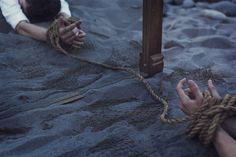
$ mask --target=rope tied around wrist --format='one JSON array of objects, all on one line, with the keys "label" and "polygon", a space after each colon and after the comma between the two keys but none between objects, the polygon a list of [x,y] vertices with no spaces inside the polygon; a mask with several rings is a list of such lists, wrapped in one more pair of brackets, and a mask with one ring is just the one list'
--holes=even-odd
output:
[{"label": "rope tied around wrist", "polygon": [[[74,59],[94,65],[102,67],[108,69],[118,71],[124,71],[132,75],[142,83],[149,93],[153,98],[155,100],[163,105],[163,111],[160,116],[160,120],[164,123],[171,124],[181,123],[189,121],[189,125],[186,132],[188,137],[194,137],[198,136],[201,141],[206,145],[210,143],[213,139],[216,131],[218,127],[225,119],[230,117],[236,114],[236,96],[227,95],[222,99],[216,99],[211,96],[208,91],[203,93],[203,105],[195,113],[188,117],[178,118],[177,117],[173,118],[168,118],[168,110],[169,106],[168,102],[157,94],[153,89],[147,80],[139,73],[132,69],[127,67],[115,66],[110,65],[96,62],[97,61],[92,61],[82,57],[68,53],[68,52],[60,40],[59,31],[59,24],[57,18],[50,26],[47,33],[49,43],[57,50]],[[72,18],[64,19],[68,26],[76,21],[76,20]]]},{"label": "rope tied around wrist", "polygon": [[223,99],[217,99],[211,96],[209,92],[204,92],[203,95],[203,105],[194,113],[189,117],[189,124],[186,132],[188,137],[192,138],[197,136],[204,145],[208,145],[209,144],[214,140],[215,134],[218,128],[226,119],[236,115],[236,96],[231,95],[227,94]]},{"label": "rope tied around wrist", "polygon": [[[59,19],[55,19],[49,27],[47,31],[47,41],[52,47],[61,52],[65,54],[69,53],[68,52],[72,47],[72,46],[65,43],[61,41],[59,31]],[[73,23],[77,21],[79,21],[71,17],[69,18],[63,19],[63,20],[65,24],[65,26],[68,26]]]}]

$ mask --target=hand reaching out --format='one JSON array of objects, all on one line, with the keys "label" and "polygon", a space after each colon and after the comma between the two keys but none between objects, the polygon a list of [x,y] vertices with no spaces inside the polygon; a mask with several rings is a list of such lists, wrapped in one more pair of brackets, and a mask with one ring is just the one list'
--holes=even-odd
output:
[{"label": "hand reaching out", "polygon": [[66,44],[71,45],[78,48],[79,47],[84,43],[84,37],[86,36],[85,32],[84,32],[80,29],[81,21],[78,21],[69,25],[67,25],[64,19],[64,17],[60,17],[59,20],[59,33],[61,41],[65,43]]},{"label": "hand reaching out", "polygon": [[74,40],[72,44],[72,46],[76,48],[80,48],[82,44],[83,46],[84,43],[84,39],[86,35],[86,33],[84,31],[80,30],[79,30],[78,34]]},{"label": "hand reaching out", "polygon": [[[180,107],[185,114],[190,115],[197,111],[203,104],[203,96],[198,86],[195,82],[191,80],[187,81],[186,79],[181,79],[177,85],[176,89],[180,99]],[[220,157],[234,157],[236,153],[236,141],[231,137],[233,135],[234,137],[236,127],[234,127],[236,123],[236,119],[234,116],[233,118],[226,120],[223,125],[224,129],[220,126],[219,125],[218,129],[215,134],[214,144],[217,151]],[[219,99],[221,99],[221,97],[213,84],[211,80],[208,80],[208,89],[212,97]],[[184,89],[184,84],[186,84],[187,82],[188,88]],[[231,136],[230,136],[227,132],[231,133]]]},{"label": "hand reaching out", "polygon": [[[186,79],[181,79],[183,80],[180,80],[176,88],[178,94],[180,99],[180,107],[182,111],[188,115],[190,115],[196,111],[202,104],[203,100],[203,96],[201,91],[200,90],[198,86],[194,81],[190,80],[187,82]],[[185,83],[187,83],[189,88],[185,89],[183,89]]]},{"label": "hand reaching out", "polygon": [[[196,83],[192,80],[187,81],[186,79],[181,79],[183,80],[180,80],[176,88],[178,94],[180,99],[180,107],[182,111],[188,115],[190,115],[192,114],[201,107],[202,104],[203,106],[203,96],[201,91]],[[219,100],[221,97],[213,84],[211,80],[208,80],[208,89],[211,95]],[[188,84],[188,88],[184,89],[183,88],[186,83]]]}]

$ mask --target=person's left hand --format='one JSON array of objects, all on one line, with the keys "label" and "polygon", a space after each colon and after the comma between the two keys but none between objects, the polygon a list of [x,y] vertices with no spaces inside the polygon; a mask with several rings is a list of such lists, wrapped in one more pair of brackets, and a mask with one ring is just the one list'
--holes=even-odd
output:
[{"label": "person's left hand", "polygon": [[86,36],[86,34],[83,30],[79,29],[81,30],[77,30],[79,31],[78,34],[74,40],[72,44],[72,46],[76,48],[80,48],[84,43],[84,39]]},{"label": "person's left hand", "polygon": [[60,40],[64,43],[68,45],[72,45],[74,40],[77,38],[76,34],[77,32],[72,31],[75,29],[80,30],[77,28],[80,28],[81,22],[82,21],[77,21],[73,23],[68,25],[66,22],[67,21],[63,18],[61,17],[57,20],[59,20],[59,34]]},{"label": "person's left hand", "polygon": [[[197,84],[192,80],[189,80],[187,83],[186,79],[181,79],[183,80],[180,80],[176,88],[178,94],[180,99],[180,107],[182,111],[188,115],[190,115],[194,113],[195,111],[199,109],[203,102],[203,97],[202,93],[199,88]],[[189,84],[188,85],[188,88],[184,89],[183,88],[185,83]]]},{"label": "person's left hand", "polygon": [[[72,43],[72,46],[76,48],[82,48],[80,47],[84,44],[84,40],[86,36],[86,34],[81,28],[81,24],[83,22],[79,21],[82,22],[80,23],[78,23],[77,28],[75,32],[76,37],[75,38]],[[62,13],[62,16],[65,18],[69,18],[69,17],[66,13]]]}]

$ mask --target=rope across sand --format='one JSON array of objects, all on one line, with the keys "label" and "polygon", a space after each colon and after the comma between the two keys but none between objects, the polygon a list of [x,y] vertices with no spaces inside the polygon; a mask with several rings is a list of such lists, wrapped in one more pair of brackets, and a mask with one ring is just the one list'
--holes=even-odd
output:
[{"label": "rope across sand", "polygon": [[[201,141],[206,145],[212,142],[213,138],[214,140],[215,133],[219,125],[221,125],[224,121],[226,119],[235,115],[236,115],[236,96],[227,95],[222,99],[216,99],[211,96],[208,91],[203,93],[204,98],[203,100],[203,104],[197,112],[188,117],[178,118],[172,118],[168,117],[168,112],[169,106],[168,102],[164,99],[157,95],[146,79],[139,73],[130,68],[124,67],[119,67],[100,63],[83,58],[69,53],[64,47],[60,41],[59,32],[59,24],[57,18],[50,26],[47,33],[48,35],[48,40],[51,45],[57,50],[63,53],[69,57],[73,58],[86,63],[103,67],[112,70],[124,71],[130,74],[135,76],[140,82],[142,82],[149,93],[156,101],[160,102],[163,106],[163,111],[160,118],[163,123],[173,124],[180,123],[188,121],[189,125],[186,132],[188,137],[194,137],[198,136]],[[68,26],[77,20],[70,18],[65,21]]]}]

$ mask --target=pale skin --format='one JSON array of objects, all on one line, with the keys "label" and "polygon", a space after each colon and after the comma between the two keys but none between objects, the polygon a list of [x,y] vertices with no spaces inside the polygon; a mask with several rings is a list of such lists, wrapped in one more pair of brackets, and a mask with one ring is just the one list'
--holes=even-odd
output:
[{"label": "pale skin", "polygon": [[[79,48],[80,46],[84,44],[84,39],[86,35],[86,34],[84,31],[80,30],[78,35],[75,34],[72,30],[76,28],[80,28],[81,22],[82,21],[78,21],[68,26],[65,26],[65,24],[64,19],[70,17],[64,13],[62,13],[60,18],[58,19],[60,20],[59,22],[60,24],[59,33],[61,41],[62,41],[67,44],[72,45]],[[47,40],[47,29],[43,27],[32,24],[25,21],[21,21],[17,26],[16,28],[16,32],[19,34],[30,37],[37,40],[46,42]],[[23,10],[28,10],[26,9],[28,5],[26,1],[27,0],[19,0],[20,5],[21,5]]]},{"label": "pale skin", "polygon": [[[201,91],[196,83],[192,80],[187,81],[186,79],[181,79],[177,85],[176,89],[180,99],[180,107],[183,112],[188,115],[190,115],[194,113],[201,106],[203,102],[203,96]],[[221,127],[219,127],[216,133],[216,135],[214,141],[214,145],[220,157],[235,157],[236,153],[236,141]],[[211,95],[216,98],[221,98],[217,90],[213,84],[211,80],[209,80],[208,83],[208,89]],[[236,121],[234,117],[231,119],[226,121],[225,123],[229,125],[234,126],[236,125]],[[184,89],[184,84],[188,84],[188,88]],[[235,129],[235,127],[231,127],[231,129]]]}]

